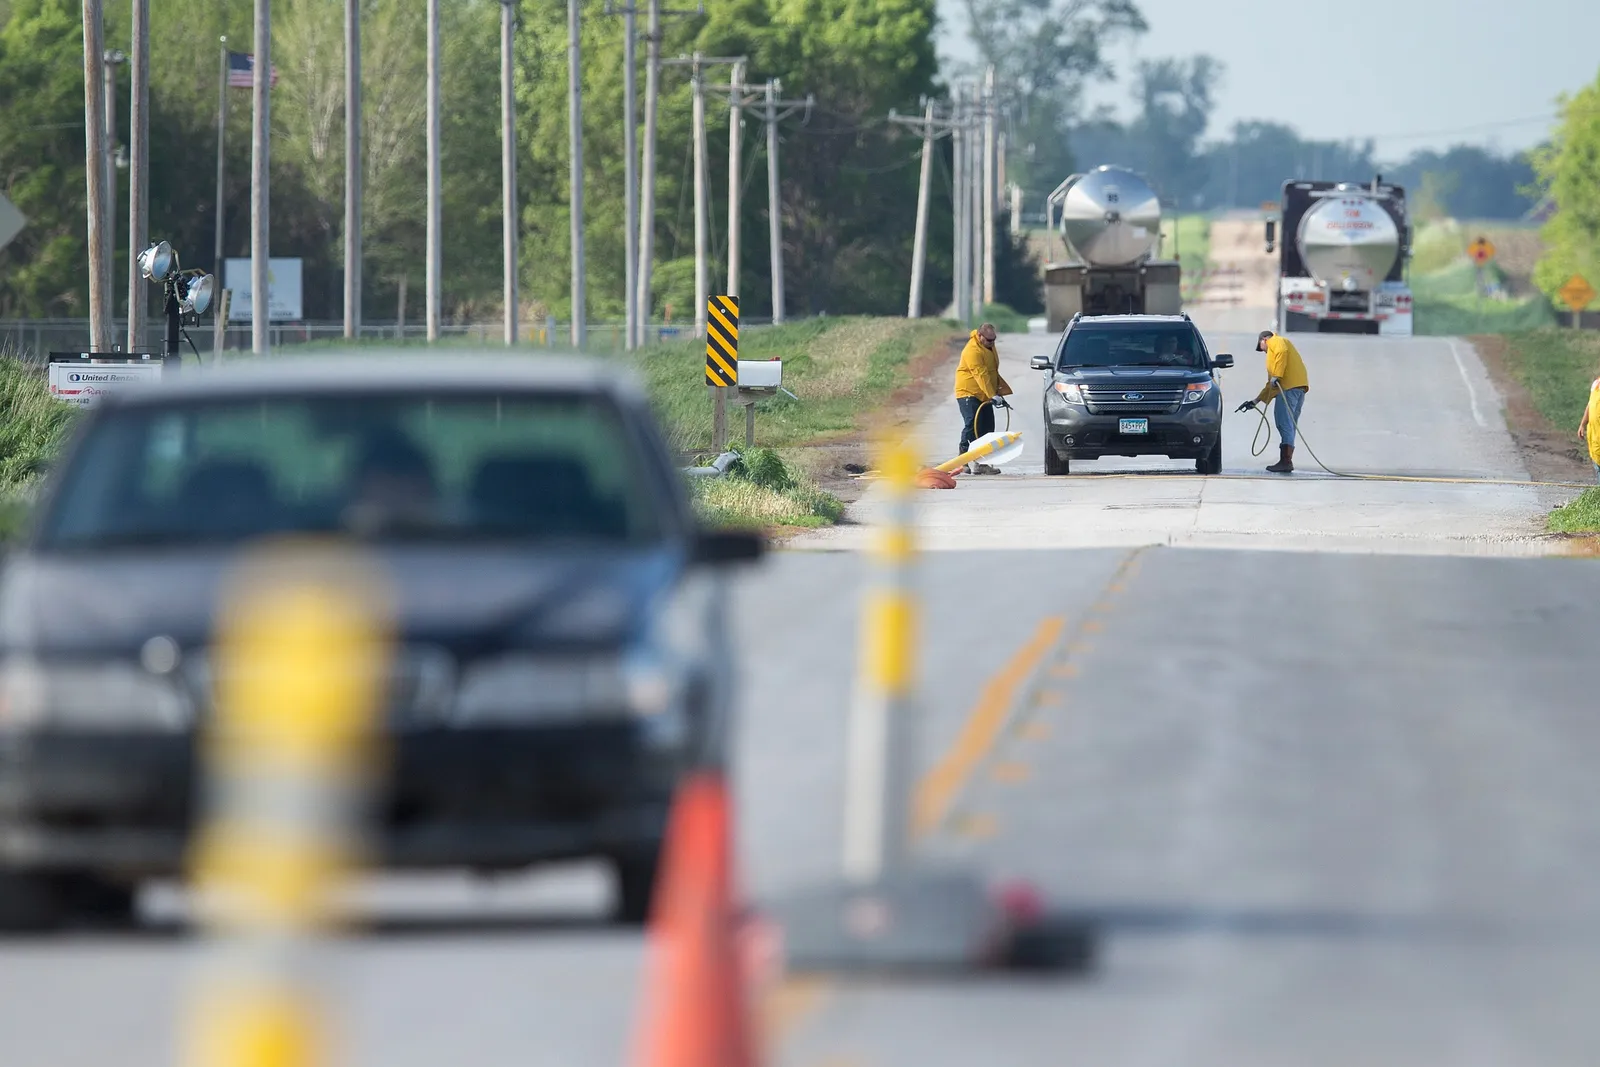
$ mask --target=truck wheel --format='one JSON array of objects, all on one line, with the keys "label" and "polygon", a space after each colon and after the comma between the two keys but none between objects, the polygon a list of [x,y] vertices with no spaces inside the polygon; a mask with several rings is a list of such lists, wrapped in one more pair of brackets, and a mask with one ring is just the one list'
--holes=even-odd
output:
[{"label": "truck wheel", "polygon": [[616,886],[611,920],[620,925],[633,927],[644,926],[649,918],[657,880],[661,851],[658,847],[616,856],[612,860]]},{"label": "truck wheel", "polygon": [[1044,470],[1046,475],[1052,476],[1069,474],[1070,466],[1069,459],[1058,452],[1053,445],[1046,442],[1044,449]]},{"label": "truck wheel", "polygon": [[1220,474],[1222,469],[1222,439],[1220,433],[1208,454],[1196,460],[1196,470],[1203,475],[1213,475]]}]

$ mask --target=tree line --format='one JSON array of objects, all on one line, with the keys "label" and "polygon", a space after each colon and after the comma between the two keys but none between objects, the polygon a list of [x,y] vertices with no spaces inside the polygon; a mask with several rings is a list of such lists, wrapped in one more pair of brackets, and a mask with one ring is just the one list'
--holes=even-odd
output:
[{"label": "tree line", "polygon": [[[1134,117],[1124,122],[1084,108],[1086,86],[1115,76],[1108,50],[1148,28],[1136,0],[963,0],[964,29],[982,62],[998,67],[1008,179],[1021,184],[1029,213],[1072,170],[1113,161],[1144,171],[1175,209],[1259,205],[1293,175],[1364,178],[1381,169],[1451,215],[1511,218],[1527,210],[1534,160],[1467,147],[1419,155],[1383,169],[1369,143],[1309,142],[1278,122],[1240,122],[1223,138],[1207,137],[1222,65],[1206,55],[1143,60],[1131,74]],[[901,314],[910,273],[920,140],[887,119],[890,109],[913,112],[922,98],[949,99],[951,80],[977,71],[938,69],[935,0],[710,0],[703,16],[667,19],[661,55],[747,56],[749,83],[781,78],[785,96],[815,95],[810,117],[781,124],[781,212],[788,312]],[[76,0],[0,0],[0,189],[30,220],[24,232],[0,253],[0,317],[81,317],[87,310],[81,4]],[[272,254],[303,258],[306,317],[331,320],[342,315],[343,81],[342,0],[276,0],[273,25]],[[419,0],[363,0],[364,320],[420,319],[425,237],[425,5]],[[443,311],[447,321],[495,319],[501,314],[499,0],[442,0]],[[150,234],[170,241],[190,266],[209,266],[213,250],[219,48],[250,51],[252,0],[215,0],[207,5],[151,4]],[[562,4],[519,2],[515,70],[523,317],[569,315],[566,17]],[[591,322],[621,319],[623,286],[623,23],[602,0],[582,0],[587,277]],[[653,318],[693,318],[690,91],[686,68],[664,68],[660,107]],[[751,115],[738,165],[744,187],[741,289],[747,318],[769,314],[765,137]],[[250,92],[229,89],[224,142],[224,255],[248,255]],[[950,143],[944,140],[935,158],[925,313],[944,310],[951,278]],[[708,99],[713,286],[725,285],[729,108],[716,95]],[[1037,272],[1020,243],[1000,241],[999,299],[1023,311],[1038,307]],[[106,0],[107,47],[128,48],[128,0]],[[126,276],[125,207],[119,210],[116,278]],[[127,143],[126,67],[117,104],[118,140]]]}]

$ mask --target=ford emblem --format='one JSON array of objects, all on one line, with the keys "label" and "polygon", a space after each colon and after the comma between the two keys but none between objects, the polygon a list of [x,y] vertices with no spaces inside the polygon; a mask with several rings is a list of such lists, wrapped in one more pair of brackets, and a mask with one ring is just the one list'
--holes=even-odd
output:
[{"label": "ford emblem", "polygon": [[1143,394],[1131,392],[1123,394],[1123,400],[1137,401],[1144,399]]}]

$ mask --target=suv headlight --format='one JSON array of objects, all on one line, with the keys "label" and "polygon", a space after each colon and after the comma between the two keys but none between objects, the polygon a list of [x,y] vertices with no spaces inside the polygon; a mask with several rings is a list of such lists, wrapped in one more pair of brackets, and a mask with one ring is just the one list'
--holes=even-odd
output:
[{"label": "suv headlight", "polygon": [[523,724],[534,722],[572,721],[625,714],[649,719],[672,711],[680,701],[682,684],[664,660],[650,653],[632,650],[623,655],[557,657],[522,654],[509,655],[473,664],[462,675],[451,718],[455,725]]},{"label": "suv headlight", "polygon": [[181,731],[193,725],[193,706],[187,695],[163,678],[154,676],[133,663],[44,663],[25,657],[13,657],[0,664],[0,729],[26,729],[46,726],[90,730],[147,729]]},{"label": "suv headlight", "polygon": [[1198,403],[1210,393],[1214,386],[1212,381],[1188,383],[1182,402],[1184,404]]},{"label": "suv headlight", "polygon": [[1054,391],[1069,403],[1079,405],[1085,404],[1085,400],[1082,394],[1081,386],[1077,383],[1055,382],[1053,386]]}]

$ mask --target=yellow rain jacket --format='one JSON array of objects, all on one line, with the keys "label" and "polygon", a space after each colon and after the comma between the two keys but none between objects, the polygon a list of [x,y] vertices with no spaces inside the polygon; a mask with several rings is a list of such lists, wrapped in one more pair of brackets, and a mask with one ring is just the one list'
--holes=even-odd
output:
[{"label": "yellow rain jacket", "polygon": [[972,331],[968,342],[962,351],[956,373],[954,394],[957,398],[966,397],[975,397],[986,402],[997,396],[1011,395],[1012,389],[999,374],[997,348],[987,347],[981,342],[977,331]]},{"label": "yellow rain jacket", "polygon": [[1285,337],[1274,335],[1266,341],[1266,368],[1269,381],[1256,398],[1258,403],[1265,403],[1278,396],[1278,387],[1272,384],[1272,379],[1277,378],[1284,392],[1298,388],[1309,388],[1307,372],[1301,356],[1291,342]]},{"label": "yellow rain jacket", "polygon": [[1600,463],[1600,379],[1596,379],[1592,384],[1587,407],[1587,442],[1589,454],[1593,462]]}]

